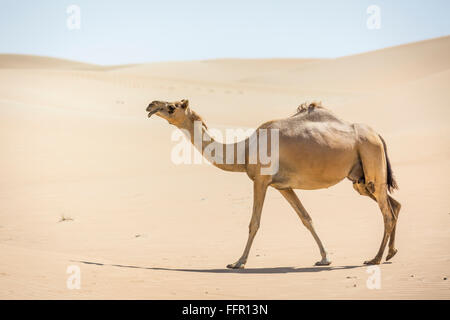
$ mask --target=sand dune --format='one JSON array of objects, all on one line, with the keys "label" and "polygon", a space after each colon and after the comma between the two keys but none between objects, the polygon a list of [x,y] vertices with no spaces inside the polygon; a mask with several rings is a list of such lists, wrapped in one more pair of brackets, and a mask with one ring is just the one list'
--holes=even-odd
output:
[{"label": "sand dune", "polygon": [[356,91],[371,92],[426,76],[450,68],[450,62],[447,55],[450,49],[449,37],[435,39],[371,52],[314,63],[286,70],[269,73],[261,77],[257,76],[246,80],[247,82],[281,85],[290,87],[314,89],[322,88],[334,91],[352,92]]},{"label": "sand dune", "polygon": [[226,83],[239,81],[248,77],[261,76],[271,72],[279,72],[291,70],[293,67],[297,68],[315,63],[323,60],[317,59],[218,59],[216,60],[192,61],[154,63],[132,66],[120,69],[121,73],[144,75],[158,78],[175,80],[198,81],[196,82],[204,81],[208,83]]},{"label": "sand dune", "polygon": [[[0,200],[0,298],[92,298],[245,299],[352,298],[369,299],[450,298],[449,271],[450,263],[449,207],[450,139],[448,123],[450,36],[336,59],[263,59],[259,60],[233,59],[155,63],[123,66],[103,67],[51,58],[16,55],[0,55]],[[333,260],[331,267],[312,267],[319,256],[315,243],[289,206],[274,189],[269,191],[264,208],[261,228],[256,238],[246,270],[233,271],[223,268],[239,256],[245,243],[252,202],[250,180],[243,174],[227,173],[208,165],[175,165],[170,160],[172,128],[160,119],[146,119],[145,108],[150,100],[171,99],[189,98],[193,109],[202,115],[210,127],[254,127],[267,120],[288,116],[305,100],[318,99],[340,116],[350,121],[367,123],[385,137],[400,189],[394,196],[403,204],[397,232],[398,254],[391,263],[381,265],[381,290],[371,290],[365,285],[369,275],[362,262],[375,254],[382,236],[382,218],[375,203],[356,194],[348,181],[326,190],[298,192]],[[72,264],[81,269],[81,290],[67,290],[67,268]]]},{"label": "sand dune", "polygon": [[15,54],[0,54],[0,68],[3,69],[89,69],[98,68],[97,66],[90,64],[67,60],[63,59],[29,55]]}]

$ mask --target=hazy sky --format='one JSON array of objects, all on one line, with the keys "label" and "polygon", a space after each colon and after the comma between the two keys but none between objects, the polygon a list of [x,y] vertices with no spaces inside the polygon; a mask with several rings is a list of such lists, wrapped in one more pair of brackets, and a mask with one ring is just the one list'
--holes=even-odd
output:
[{"label": "hazy sky", "polygon": [[[84,0],[0,0],[0,53],[18,53],[51,56],[102,64],[114,64],[174,60],[187,60],[232,57],[250,58],[271,57],[336,57],[450,34],[450,1],[446,0],[339,0],[308,1],[298,0],[220,0],[124,0],[120,1]],[[80,29],[71,30],[66,26],[69,15],[66,11],[72,3],[80,8]],[[369,29],[366,22],[370,15],[366,11],[371,4],[380,7],[380,29]]]}]

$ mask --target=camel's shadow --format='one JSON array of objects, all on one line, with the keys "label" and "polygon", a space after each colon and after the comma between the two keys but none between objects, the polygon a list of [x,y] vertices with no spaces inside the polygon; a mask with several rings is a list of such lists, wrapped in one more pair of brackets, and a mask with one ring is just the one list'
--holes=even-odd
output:
[{"label": "camel's shadow", "polygon": [[352,269],[356,268],[363,267],[363,265],[342,266],[324,266],[302,267],[298,268],[294,267],[282,267],[260,268],[232,269],[222,268],[224,269],[201,269],[179,268],[153,267],[146,267],[130,265],[112,264],[106,264],[94,262],[86,261],[77,261],[71,260],[72,262],[76,262],[90,265],[105,266],[124,268],[137,269],[164,271],[190,272],[197,273],[232,273],[255,274],[273,274],[296,273],[308,273],[328,271],[341,270]]}]

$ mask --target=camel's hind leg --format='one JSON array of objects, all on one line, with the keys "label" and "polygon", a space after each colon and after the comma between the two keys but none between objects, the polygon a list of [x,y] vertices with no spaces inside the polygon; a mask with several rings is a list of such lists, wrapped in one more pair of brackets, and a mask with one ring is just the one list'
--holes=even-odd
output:
[{"label": "camel's hind leg", "polygon": [[392,211],[395,218],[394,226],[391,233],[389,241],[389,250],[388,254],[386,258],[386,261],[390,260],[397,252],[398,251],[395,247],[395,241],[396,225],[398,220],[398,216],[401,208],[401,204],[393,198],[392,197],[388,195],[388,200]]},{"label": "camel's hind leg", "polygon": [[384,232],[381,244],[377,254],[372,260],[365,261],[364,264],[379,264],[381,261],[388,240],[394,228],[395,224],[395,217],[391,211],[391,207],[389,203],[387,192],[385,185],[381,185],[381,190],[375,194],[375,198],[376,198],[383,216],[384,226]]},{"label": "camel's hind leg", "polygon": [[[387,200],[389,204],[390,208],[389,208],[393,214],[394,225],[390,234],[389,239],[389,251],[386,258],[386,261],[390,260],[398,251],[395,247],[395,239],[396,227],[398,216],[401,206],[401,204],[388,194],[387,196]],[[357,182],[353,182],[353,186],[356,191],[360,194],[369,197],[376,202],[378,202],[374,195],[369,192],[364,183],[364,179],[361,179]]]},{"label": "camel's hind leg", "polygon": [[378,203],[380,209],[383,216],[384,226],[384,232],[381,244],[377,254],[373,259],[365,262],[365,264],[379,264],[388,241],[391,235],[393,236],[390,245],[390,251],[387,257],[391,258],[398,251],[394,248],[396,216],[394,208],[398,202],[389,197],[387,186],[387,162],[385,152],[384,145],[380,137],[374,131],[367,127],[362,126],[358,126],[358,134],[360,138],[360,143],[358,150],[360,161],[359,166],[362,167],[363,174],[360,179],[355,181],[355,172],[360,170],[353,168],[349,178],[354,181],[354,187],[361,195],[367,195]]},{"label": "camel's hind leg", "polygon": [[307,229],[310,231],[319,247],[322,260],[317,262],[316,265],[329,265],[331,262],[328,260],[326,252],[320,239],[316,233],[312,224],[312,220],[304,207],[293,190],[289,188],[290,189],[279,190],[280,192],[292,206]]}]

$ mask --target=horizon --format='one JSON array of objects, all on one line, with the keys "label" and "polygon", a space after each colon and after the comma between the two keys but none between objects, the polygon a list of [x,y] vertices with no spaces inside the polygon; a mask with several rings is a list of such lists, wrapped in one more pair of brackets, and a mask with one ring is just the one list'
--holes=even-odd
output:
[{"label": "horizon", "polygon": [[104,67],[111,66],[134,65],[157,63],[175,62],[204,61],[227,60],[306,60],[310,59],[323,60],[330,60],[360,55],[387,49],[403,46],[412,45],[418,43],[429,41],[437,40],[443,38],[450,37],[450,35],[443,36],[404,43],[396,44],[398,45],[389,46],[367,51],[360,52],[352,54],[334,57],[325,57],[321,58],[311,57],[258,57],[254,58],[250,57],[243,58],[239,57],[221,57],[217,58],[197,59],[164,60],[156,61],[149,61],[137,62],[118,64],[102,64],[94,63],[87,61],[69,59],[64,57],[59,57],[47,55],[42,55],[22,53],[8,53],[0,52],[0,56],[5,55],[24,56],[44,58],[55,59],[71,62],[89,64]]},{"label": "horizon", "polygon": [[444,0],[424,1],[364,1],[353,0],[342,4],[327,0],[316,3],[286,0],[273,4],[268,1],[250,1],[242,4],[235,0],[225,3],[198,0],[187,4],[177,0],[173,0],[162,3],[136,0],[125,3],[114,1],[62,1],[57,3],[47,0],[37,2],[4,0],[0,18],[0,53],[44,56],[100,65],[115,65],[159,62],[228,59],[333,59],[446,36],[450,35],[450,22],[446,15],[450,8],[450,2]]}]

